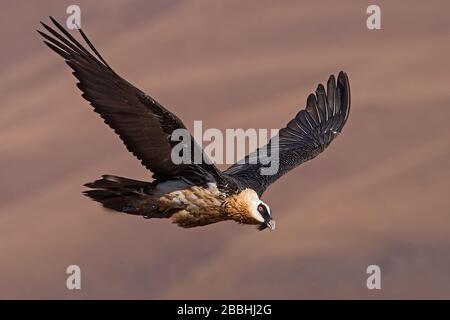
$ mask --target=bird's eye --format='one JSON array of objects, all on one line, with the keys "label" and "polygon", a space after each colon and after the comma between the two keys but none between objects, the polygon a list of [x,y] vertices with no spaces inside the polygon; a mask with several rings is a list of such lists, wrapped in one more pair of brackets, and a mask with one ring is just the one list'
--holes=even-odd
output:
[{"label": "bird's eye", "polygon": [[265,211],[265,207],[261,204],[257,206],[259,207],[257,208],[259,212],[264,212]]}]

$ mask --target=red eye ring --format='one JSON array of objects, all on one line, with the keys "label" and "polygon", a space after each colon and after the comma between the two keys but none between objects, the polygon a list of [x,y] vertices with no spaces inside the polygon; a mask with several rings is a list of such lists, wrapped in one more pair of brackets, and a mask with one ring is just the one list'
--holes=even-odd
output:
[{"label": "red eye ring", "polygon": [[259,205],[258,207],[258,211],[262,212],[263,210],[264,212],[264,208],[263,205]]}]

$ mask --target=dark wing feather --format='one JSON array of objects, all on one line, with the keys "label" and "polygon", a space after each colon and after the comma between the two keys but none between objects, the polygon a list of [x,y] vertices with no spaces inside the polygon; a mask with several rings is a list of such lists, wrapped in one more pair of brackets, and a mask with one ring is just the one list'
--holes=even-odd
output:
[{"label": "dark wing feather", "polygon": [[[104,120],[120,137],[129,151],[133,153],[152,174],[155,179],[165,180],[178,176],[182,176],[194,182],[199,182],[206,179],[216,178],[221,174],[211,162],[205,161],[200,164],[174,164],[171,159],[172,147],[177,143],[170,140],[172,132],[176,129],[186,129],[182,121],[152,98],[138,89],[115,73],[97,51],[84,33],[79,29],[81,35],[96,56],[92,54],[51,17],[50,18],[60,32],[55,30],[43,23],[42,24],[50,35],[38,31],[45,40],[44,41],[49,47],[65,59],[67,64],[74,70],[73,74],[79,81],[76,86],[83,92],[82,96],[93,106],[95,110]],[[196,152],[206,158],[201,149],[190,135],[192,156]]]},{"label": "dark wing feather", "polygon": [[[344,72],[340,72],[336,83],[334,75],[330,76],[327,85],[327,91],[321,83],[314,94],[310,94],[307,100],[306,108],[298,113],[295,118],[290,121],[285,128],[281,129],[276,137],[272,139],[267,145],[257,150],[229,168],[224,173],[232,177],[241,188],[251,187],[261,196],[268,186],[290,170],[304,162],[313,158],[322,152],[341,131],[347,121],[350,110],[350,90],[348,77]],[[262,175],[261,170],[267,163],[263,158],[272,155],[271,151],[279,151],[278,169],[273,175]]]}]

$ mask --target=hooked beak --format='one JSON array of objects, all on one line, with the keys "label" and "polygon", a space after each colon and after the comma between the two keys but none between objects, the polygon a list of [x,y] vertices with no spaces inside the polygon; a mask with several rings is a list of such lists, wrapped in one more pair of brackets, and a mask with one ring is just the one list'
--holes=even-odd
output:
[{"label": "hooked beak", "polygon": [[261,231],[267,228],[271,231],[275,230],[275,220],[271,219],[265,221],[259,225],[258,229]]}]

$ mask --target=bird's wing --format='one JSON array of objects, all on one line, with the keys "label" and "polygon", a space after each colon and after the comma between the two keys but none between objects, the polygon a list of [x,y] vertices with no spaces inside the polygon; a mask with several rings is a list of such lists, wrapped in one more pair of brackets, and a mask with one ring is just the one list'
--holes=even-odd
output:
[{"label": "bird's wing", "polygon": [[[331,75],[327,83],[326,92],[323,85],[319,84],[315,93],[309,95],[305,109],[300,111],[286,126],[279,131],[278,135],[271,139],[267,145],[248,155],[242,160],[227,169],[224,173],[235,179],[241,187],[249,187],[253,189],[261,196],[268,186],[290,170],[304,162],[313,158],[322,152],[341,131],[347,121],[350,110],[350,90],[348,77],[345,72],[340,72],[336,83],[335,77]],[[279,169],[273,171],[269,170],[263,175],[261,169],[267,166],[268,158],[274,158],[273,167]],[[278,150],[278,162],[275,158]]]},{"label": "bird's wing", "polygon": [[62,27],[56,20],[50,18],[60,32],[55,30],[41,22],[49,34],[38,31],[44,38],[45,44],[65,59],[67,64],[74,70],[73,74],[79,81],[78,88],[83,92],[82,96],[93,106],[95,110],[104,120],[120,137],[127,148],[131,152],[141,161],[144,166],[152,172],[155,179],[165,180],[177,176],[181,176],[193,181],[198,181],[219,173],[218,169],[208,160],[189,133],[192,157],[195,152],[204,157],[200,164],[175,164],[171,158],[171,150],[178,141],[171,141],[171,135],[175,129],[187,129],[180,119],[161,105],[151,97],[135,87],[113,71],[97,51],[81,29],[78,30],[93,53],[91,53]]}]

